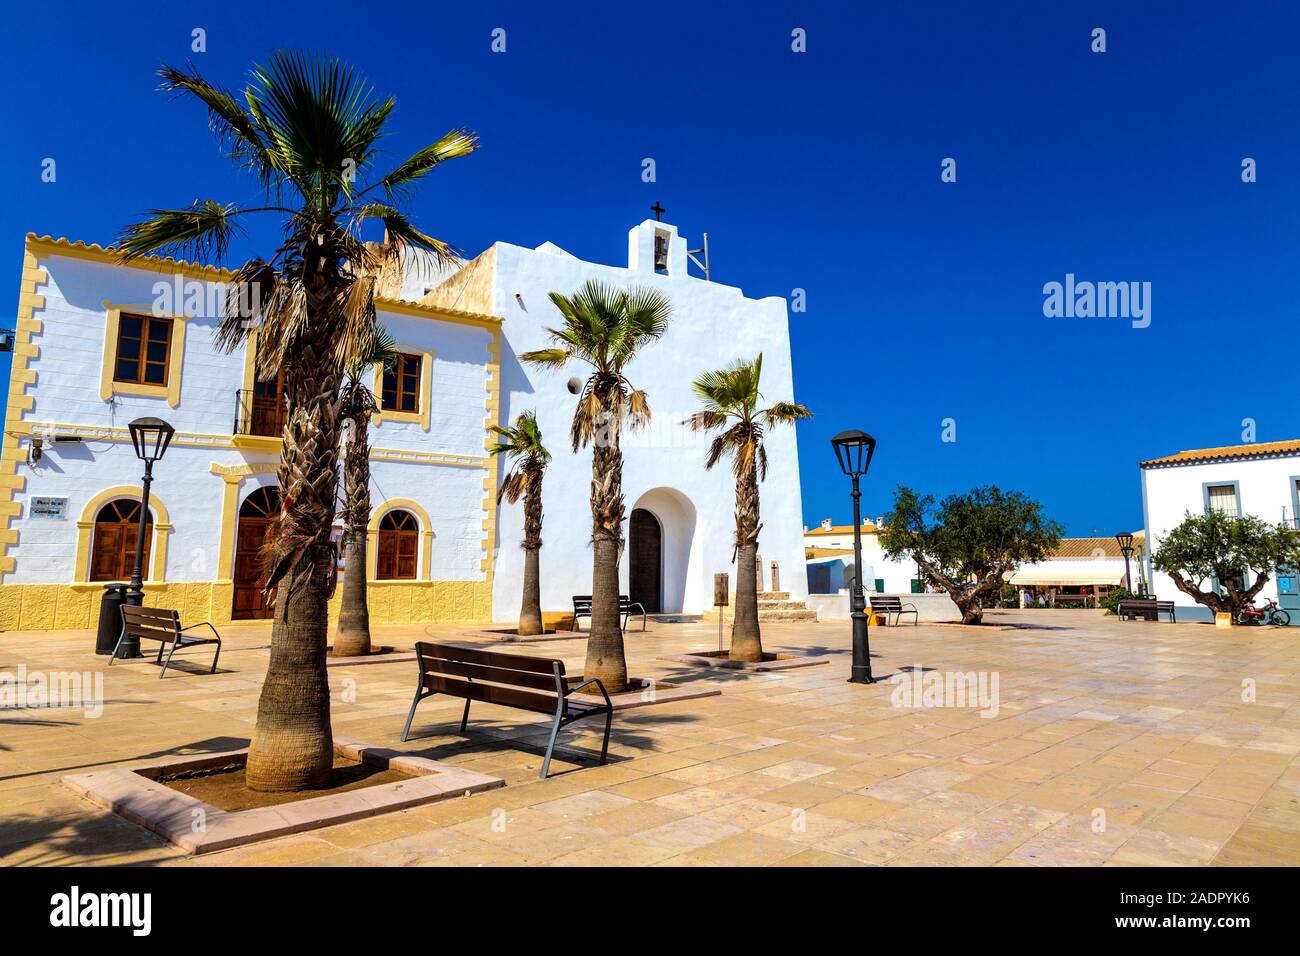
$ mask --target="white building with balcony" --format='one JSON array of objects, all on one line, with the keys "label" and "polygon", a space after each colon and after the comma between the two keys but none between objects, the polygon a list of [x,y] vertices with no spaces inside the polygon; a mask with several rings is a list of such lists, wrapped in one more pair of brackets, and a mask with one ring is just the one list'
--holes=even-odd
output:
[{"label": "white building with balcony", "polygon": [[[704,471],[707,441],[679,424],[696,407],[689,383],[699,372],[764,353],[764,395],[794,401],[786,305],[782,298],[748,299],[740,290],[688,274],[686,241],[667,223],[648,220],[630,230],[627,266],[584,262],[548,242],[534,249],[499,242],[451,274],[411,274],[377,304],[380,321],[396,337],[402,357],[396,369],[375,371],[374,387],[383,407],[371,427],[372,507],[369,573],[371,616],[375,622],[516,620],[522,579],[522,507],[495,503],[502,465],[487,453],[491,427],[533,408],[554,458],[544,483],[543,611],[569,612],[573,595],[591,592],[590,449],[572,454],[568,430],[584,372],[578,365],[557,374],[524,367],[516,356],[549,345],[545,328],[560,324],[548,292],[571,293],[591,277],[619,286],[651,284],[673,301],[674,317],[665,336],[630,364],[629,379],[647,391],[655,414],[651,429],[624,437],[627,520],[622,587],[654,613],[699,613],[711,603],[713,573],[732,569],[734,480],[728,468]],[[0,629],[91,627],[105,582],[126,580],[134,560],[141,467],[132,450],[126,424],[143,415],[166,419],[177,432],[155,471],[144,559],[147,603],[178,608],[189,618],[219,622],[265,617],[259,548],[279,499],[276,478],[283,410],[279,381],[257,382],[254,373],[255,342],[228,355],[213,345],[226,270],[151,256],[124,266],[110,249],[32,234],[26,238],[0,470]],[[803,597],[799,470],[794,428],[768,434],[769,480],[763,484],[761,553],[790,570],[788,591]]]},{"label": "white building with balcony", "polygon": [[[1156,597],[1175,602],[1179,619],[1208,620],[1211,612],[1177,589],[1167,575],[1154,570],[1149,564],[1163,537],[1188,515],[1216,510],[1235,515],[1253,515],[1270,523],[1283,522],[1298,529],[1297,516],[1300,511],[1300,439],[1189,450],[1141,462],[1144,525],[1149,543],[1147,570]],[[1300,587],[1295,568],[1269,569],[1270,577],[1256,601],[1275,600],[1289,611],[1293,624],[1300,624]]]}]

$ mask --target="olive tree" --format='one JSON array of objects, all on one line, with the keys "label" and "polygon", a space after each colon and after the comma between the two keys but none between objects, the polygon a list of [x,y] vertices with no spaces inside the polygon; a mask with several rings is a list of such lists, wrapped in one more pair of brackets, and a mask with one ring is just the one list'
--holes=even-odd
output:
[{"label": "olive tree", "polygon": [[1300,535],[1281,523],[1272,525],[1252,515],[1237,517],[1211,510],[1201,514],[1188,513],[1181,523],[1162,537],[1152,556],[1152,567],[1168,575],[1178,589],[1212,611],[1230,613],[1234,620],[1241,609],[1250,605],[1278,566],[1300,567]]},{"label": "olive tree", "polygon": [[1041,504],[1018,491],[1004,492],[995,486],[978,487],[965,494],[952,494],[938,502],[931,496],[922,496],[908,487],[899,487],[878,539],[889,560],[905,558],[915,561],[927,581],[947,592],[961,612],[963,624],[980,624],[986,603],[996,602],[1006,577],[1021,564],[1041,561],[1057,548],[1062,532],[1060,525],[1044,517]]}]

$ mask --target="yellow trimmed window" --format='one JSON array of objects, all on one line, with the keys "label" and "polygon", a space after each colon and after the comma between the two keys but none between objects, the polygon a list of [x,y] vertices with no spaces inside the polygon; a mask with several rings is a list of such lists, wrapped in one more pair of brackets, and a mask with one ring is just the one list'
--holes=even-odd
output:
[{"label": "yellow trimmed window", "polygon": [[169,318],[124,313],[119,317],[113,380],[119,383],[164,387],[168,384],[173,321]]},{"label": "yellow trimmed window", "polygon": [[384,411],[419,414],[423,356],[409,353],[398,353],[392,367],[384,369],[382,378],[381,407]]}]

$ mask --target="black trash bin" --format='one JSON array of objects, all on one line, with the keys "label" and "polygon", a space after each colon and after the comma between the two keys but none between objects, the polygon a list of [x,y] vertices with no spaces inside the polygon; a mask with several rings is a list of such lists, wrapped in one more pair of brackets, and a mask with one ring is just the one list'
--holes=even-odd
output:
[{"label": "black trash bin", "polygon": [[[112,653],[121,635],[122,627],[121,606],[125,603],[140,605],[142,596],[128,594],[128,585],[124,583],[105,584],[105,591],[101,603],[95,652],[100,655],[108,655]],[[137,648],[135,656],[140,656]]]}]

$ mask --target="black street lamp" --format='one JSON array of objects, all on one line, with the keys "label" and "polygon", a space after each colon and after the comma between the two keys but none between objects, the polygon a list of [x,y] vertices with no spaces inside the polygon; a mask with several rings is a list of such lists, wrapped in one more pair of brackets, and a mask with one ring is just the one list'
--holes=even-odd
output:
[{"label": "black street lamp", "polygon": [[1128,593],[1132,594],[1130,570],[1130,557],[1134,550],[1133,545],[1134,535],[1127,533],[1121,533],[1114,536],[1125,559],[1125,588]]},{"label": "black street lamp", "polygon": [[855,581],[851,592],[852,644],[852,668],[849,683],[875,683],[871,670],[862,558],[860,496],[859,480],[868,470],[877,441],[863,431],[849,430],[836,435],[831,441],[841,468],[852,480],[855,569]]},{"label": "black street lamp", "polygon": [[[147,417],[131,421],[128,426],[136,455],[146,464],[142,482],[141,506],[138,521],[137,541],[131,578],[126,590],[125,603],[140,607],[143,602],[143,552],[149,523],[149,499],[152,480],[152,468],[154,462],[161,459],[174,433],[174,428],[162,419]],[[126,634],[121,642],[118,658],[141,658],[138,638]]]}]

